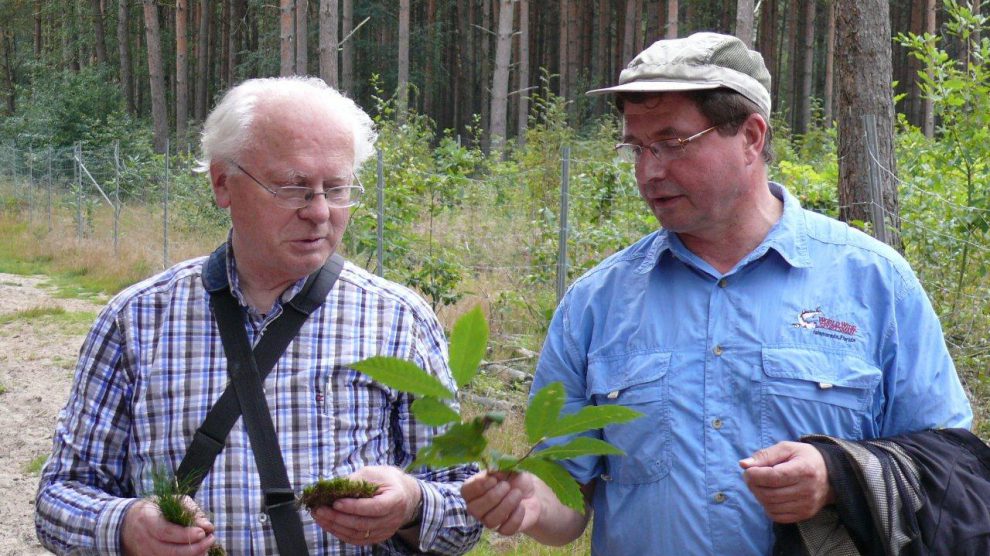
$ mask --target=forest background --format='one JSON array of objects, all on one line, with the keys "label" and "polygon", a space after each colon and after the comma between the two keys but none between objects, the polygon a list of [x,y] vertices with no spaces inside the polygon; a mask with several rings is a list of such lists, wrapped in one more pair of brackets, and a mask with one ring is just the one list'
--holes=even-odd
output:
[{"label": "forest background", "polygon": [[[352,218],[343,249],[351,260],[421,291],[447,325],[477,303],[484,307],[492,326],[492,342],[482,378],[467,393],[469,404],[519,408],[560,289],[600,260],[657,227],[639,199],[630,167],[615,160],[612,148],[620,134],[620,119],[607,98],[584,96],[586,90],[614,82],[624,64],[653,40],[705,30],[734,33],[762,52],[773,76],[774,180],[781,182],[809,208],[847,221],[901,249],[920,277],[942,321],[947,343],[977,411],[976,432],[990,440],[990,242],[990,172],[987,151],[990,140],[990,7],[977,0],[710,0],[690,1],[612,0],[267,0],[2,0],[0,15],[0,272],[46,274],[61,295],[105,297],[173,262],[208,252],[224,238],[228,217],[213,206],[205,177],[191,172],[200,126],[208,110],[229,86],[252,76],[315,74],[344,91],[372,114],[380,131],[378,164],[371,160],[359,175],[369,194]],[[0,330],[17,319],[66,318],[43,310],[0,317]],[[0,365],[0,404],[17,388]]]}]

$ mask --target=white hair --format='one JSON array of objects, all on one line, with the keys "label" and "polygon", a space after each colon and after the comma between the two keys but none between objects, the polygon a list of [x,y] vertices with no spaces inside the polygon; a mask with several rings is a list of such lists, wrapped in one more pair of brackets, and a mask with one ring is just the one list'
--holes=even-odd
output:
[{"label": "white hair", "polygon": [[254,140],[251,127],[259,105],[278,99],[305,99],[323,107],[327,112],[349,123],[354,135],[354,159],[353,170],[354,174],[373,153],[377,134],[370,117],[352,100],[317,77],[289,76],[287,77],[257,78],[244,81],[228,91],[208,116],[203,126],[201,142],[201,157],[197,162],[196,171],[207,172],[213,161],[225,161],[237,158]]}]

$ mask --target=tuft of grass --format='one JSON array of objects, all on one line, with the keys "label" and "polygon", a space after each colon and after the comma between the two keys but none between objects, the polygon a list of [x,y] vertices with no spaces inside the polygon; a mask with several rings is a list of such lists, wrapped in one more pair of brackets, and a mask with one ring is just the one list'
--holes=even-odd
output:
[{"label": "tuft of grass", "polygon": [[305,487],[297,503],[311,511],[322,506],[331,506],[336,500],[344,498],[371,498],[378,492],[380,485],[362,480],[353,480],[343,477],[328,479],[322,479]]},{"label": "tuft of grass", "polygon": [[[184,504],[184,498],[192,492],[191,484],[195,478],[189,478],[184,481],[179,481],[169,472],[162,468],[155,468],[151,473],[152,485],[151,501],[157,505],[163,516],[169,522],[185,527],[193,526],[197,514]],[[208,551],[208,556],[226,556],[226,551],[218,544],[214,544]]]},{"label": "tuft of grass", "polygon": [[1,384],[0,385],[0,395],[6,394],[8,391],[7,387],[5,385]]},{"label": "tuft of grass", "polygon": [[6,324],[17,321],[23,320],[30,321],[49,316],[54,316],[63,315],[67,312],[63,308],[55,306],[40,306],[14,312],[0,316],[0,324]]},{"label": "tuft of grass", "polygon": [[38,456],[37,456],[24,465],[23,469],[26,474],[33,475],[39,475],[48,458],[48,454],[43,454]]},{"label": "tuft of grass", "polygon": [[41,322],[54,324],[67,333],[85,333],[92,324],[97,314],[91,311],[67,311],[61,307],[55,306],[39,306],[0,316],[0,325],[22,321],[32,323]]}]

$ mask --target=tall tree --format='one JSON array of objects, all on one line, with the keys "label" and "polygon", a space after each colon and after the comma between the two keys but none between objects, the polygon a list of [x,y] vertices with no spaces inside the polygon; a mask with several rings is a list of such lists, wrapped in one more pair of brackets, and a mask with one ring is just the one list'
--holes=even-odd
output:
[{"label": "tall tree", "polygon": [[348,36],[352,33],[353,27],[353,0],[342,0],[341,9],[341,26],[342,44],[339,46],[340,50],[341,88],[349,94],[353,95],[354,83],[354,50],[352,37]]},{"label": "tall tree", "polygon": [[118,0],[117,38],[120,68],[120,85],[124,95],[127,112],[132,115],[136,115],[136,107],[134,95],[134,86],[132,74],[132,65],[130,52],[130,27],[129,0]]},{"label": "tall tree", "polygon": [[398,116],[401,120],[405,118],[408,102],[409,75],[410,5],[410,0],[399,0],[398,51],[398,71],[397,98],[396,107]]},{"label": "tall tree", "polygon": [[635,34],[635,30],[639,23],[637,15],[639,1],[635,0],[625,0],[625,23],[624,27],[622,52],[623,60],[627,62],[631,60],[636,53]]},{"label": "tall tree", "polygon": [[833,123],[834,91],[834,67],[835,45],[836,9],[836,0],[828,0],[827,8],[828,14],[826,29],[826,42],[825,65],[824,87],[823,96],[823,113],[824,123],[826,127],[831,127]]},{"label": "tall tree", "polygon": [[520,28],[519,45],[518,94],[519,93],[517,119],[517,144],[521,147],[525,145],[525,137],[528,124],[529,100],[529,60],[530,54],[529,43],[530,39],[529,28],[529,0],[519,0],[519,24]]},{"label": "tall tree", "polygon": [[156,0],[142,0],[143,5],[146,36],[149,78],[151,95],[153,130],[153,145],[155,152],[165,153],[168,139],[168,119],[165,94],[165,83],[163,71],[161,39],[157,4]]},{"label": "tall tree", "polygon": [[215,3],[210,0],[200,0],[200,13],[198,34],[197,39],[195,97],[195,117],[197,121],[204,121],[207,114],[208,106],[210,75],[210,37],[212,14]]},{"label": "tall tree", "polygon": [[108,61],[105,39],[105,29],[101,4],[101,0],[90,0],[92,23],[94,35],[96,58],[98,64],[102,66],[106,65]]},{"label": "tall tree", "polygon": [[[735,35],[751,49],[753,47],[754,27],[754,0],[737,0],[736,5],[736,16]],[[813,1],[808,3],[814,3]]]},{"label": "tall tree", "polygon": [[175,86],[176,90],[175,94],[176,102],[175,114],[176,128],[176,138],[181,146],[186,140],[186,132],[188,116],[188,62],[187,57],[188,49],[187,42],[188,0],[176,0],[175,15],[175,35],[176,47]]},{"label": "tall tree", "polygon": [[295,70],[295,20],[294,16],[295,0],[280,0],[280,75],[285,76],[292,75]]},{"label": "tall tree", "polygon": [[811,102],[813,91],[813,72],[815,48],[815,35],[816,1],[806,1],[804,5],[803,54],[800,75],[801,86],[797,104],[797,111],[794,130],[796,134],[805,134],[808,130],[811,120]]},{"label": "tall tree", "polygon": [[573,32],[569,27],[568,19],[570,11],[570,2],[575,0],[559,0],[559,37],[558,60],[559,88],[559,95],[564,98],[568,98],[570,92],[569,88],[568,61],[568,33]]},{"label": "tall tree", "polygon": [[[923,131],[926,137],[930,138],[934,137],[935,126],[934,103],[933,99],[927,97],[923,99],[922,111],[923,119]],[[937,30],[936,25],[936,7],[937,3],[936,0],[924,0],[925,4],[925,32],[933,36]],[[933,77],[931,69],[927,70],[929,78]]]},{"label": "tall tree", "polygon": [[[870,191],[871,174],[878,184],[880,198],[875,201],[883,213],[882,222],[874,222],[876,233],[881,226],[887,231],[888,243],[899,248],[899,209],[893,141],[894,115],[892,81],[891,27],[887,2],[883,0],[837,0],[836,72],[839,77],[838,122],[840,180],[839,185],[840,218],[845,221],[871,221],[874,198]],[[876,118],[877,144],[874,151],[866,142],[866,116]]]},{"label": "tall tree", "polygon": [[299,75],[308,75],[308,0],[296,0],[295,25],[296,47],[296,66],[295,73]]},{"label": "tall tree", "polygon": [[511,44],[513,33],[512,25],[514,16],[513,9],[513,0],[499,0],[499,11],[495,63],[495,69],[493,73],[491,107],[491,120],[489,129],[492,149],[500,149],[506,137],[506,119],[508,95],[509,69],[511,61]]},{"label": "tall tree", "polygon": [[320,0],[320,14],[319,35],[320,77],[329,85],[336,88],[338,84],[338,0]]},{"label": "tall tree", "polygon": [[666,20],[666,29],[665,38],[670,39],[678,37],[678,28],[679,20],[678,16],[679,8],[679,4],[678,0],[667,0],[667,8],[668,8]]}]

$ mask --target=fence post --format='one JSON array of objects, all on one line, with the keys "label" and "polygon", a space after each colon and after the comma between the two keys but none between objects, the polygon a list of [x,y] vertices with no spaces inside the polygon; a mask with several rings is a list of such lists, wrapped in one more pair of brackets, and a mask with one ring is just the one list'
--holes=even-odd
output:
[{"label": "fence post", "polygon": [[82,212],[83,196],[81,162],[81,144],[77,143],[74,149],[74,157],[75,163],[74,167],[75,173],[75,181],[77,189],[77,239],[81,240],[83,236],[83,219]]},{"label": "fence post", "polygon": [[383,164],[383,151],[377,147],[377,245],[376,249],[377,255],[377,275],[384,278],[384,267],[383,263],[384,257],[384,251],[383,247],[384,239],[384,187]]},{"label": "fence post", "polygon": [[120,173],[119,150],[119,140],[114,140],[114,147],[115,182],[114,208],[113,237],[114,254],[118,254],[119,234],[120,197]]},{"label": "fence post", "polygon": [[885,210],[879,166],[878,154],[879,150],[877,132],[876,115],[868,114],[863,116],[866,135],[868,178],[870,183],[871,217],[875,237],[883,243],[889,243],[884,212]]},{"label": "fence post", "polygon": [[33,146],[29,145],[28,160],[28,180],[29,202],[29,209],[28,216],[29,222],[33,223],[34,215],[36,209],[35,204],[35,186],[33,172]]},{"label": "fence post", "polygon": [[51,145],[49,145],[48,154],[47,188],[47,203],[48,229],[49,233],[53,230],[52,199],[53,178],[52,177],[52,161],[54,154]]},{"label": "fence post", "polygon": [[560,227],[559,236],[559,251],[557,267],[557,285],[556,290],[558,303],[562,298],[566,288],[567,262],[568,219],[569,203],[569,182],[570,146],[564,146],[563,151],[561,184],[560,213],[559,223]]},{"label": "fence post", "polygon": [[165,173],[163,203],[163,269],[169,267],[168,242],[168,217],[169,195],[169,181],[170,177],[169,170],[169,156],[170,148],[168,139],[166,139],[164,157]]}]

